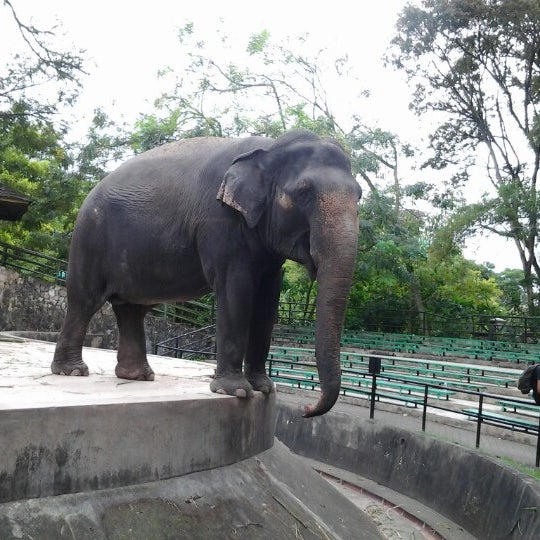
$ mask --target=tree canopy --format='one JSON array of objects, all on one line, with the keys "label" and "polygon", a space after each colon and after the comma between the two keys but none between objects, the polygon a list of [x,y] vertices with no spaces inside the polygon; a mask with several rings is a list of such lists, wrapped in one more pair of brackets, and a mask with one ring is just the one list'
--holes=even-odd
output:
[{"label": "tree canopy", "polygon": [[448,172],[447,181],[455,189],[465,185],[470,190],[474,184],[485,183],[486,190],[453,214],[447,225],[455,234],[476,232],[482,229],[513,240],[519,253],[525,277],[529,310],[533,314],[538,308],[535,292],[540,275],[540,267],[537,255],[539,210],[537,181],[540,162],[540,4],[535,0],[424,0],[420,6],[407,6],[400,15],[390,58],[395,66],[405,71],[415,88],[413,106],[418,114],[434,113],[439,125],[431,135],[432,155],[424,165]]}]

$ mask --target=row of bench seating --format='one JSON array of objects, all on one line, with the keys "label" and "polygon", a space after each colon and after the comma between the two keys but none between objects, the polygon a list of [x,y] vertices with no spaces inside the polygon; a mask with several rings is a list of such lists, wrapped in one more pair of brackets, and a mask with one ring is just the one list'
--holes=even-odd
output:
[{"label": "row of bench seating", "polygon": [[[526,363],[538,361],[540,346],[482,340],[467,340],[455,338],[426,338],[420,336],[362,333],[363,341],[356,335],[344,334],[341,345],[348,345],[347,350],[341,351],[342,378],[341,394],[368,397],[371,392],[371,376],[368,372],[369,358],[380,358],[382,371],[377,379],[377,397],[382,399],[416,405],[423,402],[421,385],[429,384],[429,396],[447,400],[461,390],[480,392],[489,391],[489,387],[514,387],[522,368],[517,366],[513,369],[492,365],[468,363],[422,357],[422,348],[426,346],[430,355],[449,356],[468,356],[476,359],[507,360]],[[313,347],[314,329],[302,327],[301,329],[286,329],[278,331],[269,355],[269,363],[280,372],[276,382],[312,389],[318,389],[318,382]],[[506,400],[500,399],[496,403],[501,409],[501,413],[495,411],[493,403],[482,412],[482,421],[488,423],[532,433],[538,431],[539,408],[531,402]],[[474,420],[475,409],[467,408],[460,412]],[[399,356],[395,354],[401,349],[415,356]],[[444,345],[434,350],[434,339]],[[303,363],[306,373],[297,372]],[[393,354],[384,354],[379,351],[389,350]],[[295,343],[291,346],[280,343]],[[494,347],[500,349],[494,354]],[[352,348],[362,349],[353,352]]]},{"label": "row of bench seating", "polygon": [[[530,419],[514,416],[504,415],[487,410],[482,410],[482,422],[493,425],[501,425],[504,427],[511,427],[512,430],[516,430],[523,431],[527,433],[538,433],[539,427],[539,419]],[[472,419],[478,419],[479,411],[478,409],[470,408],[464,408],[461,412]]]},{"label": "row of bench seating", "polygon": [[[349,332],[345,331],[342,336],[342,346],[372,350],[380,350],[389,351],[394,353],[425,354],[440,356],[451,356],[492,361],[500,361],[516,363],[528,363],[537,361],[540,356],[540,344],[528,344],[511,342],[487,340],[479,340],[460,338],[450,338],[400,334],[364,332]],[[309,344],[314,342],[314,329],[310,327],[277,327],[273,335],[275,342],[282,341],[291,341],[301,344]]]},{"label": "row of bench seating", "polygon": [[[476,389],[480,391],[489,385],[507,387],[515,385],[520,371],[512,369],[435,360],[394,356],[347,351],[342,351],[340,357],[343,368],[367,370],[370,358],[377,358],[381,360],[381,372],[407,375],[416,377],[418,379],[427,378],[448,383],[461,384],[462,388]],[[315,350],[306,348],[274,345],[270,348],[269,359],[287,359],[294,362],[314,358]]]},{"label": "row of bench seating", "polygon": [[[433,386],[433,381],[427,382],[410,377],[408,380],[401,377],[399,381],[382,376],[378,378],[377,386],[381,389],[400,394],[404,394],[411,395],[416,394],[420,396],[424,394],[424,385],[429,383],[428,390],[428,395],[440,399],[449,399],[450,396],[455,394],[457,390],[451,390],[443,386]],[[299,362],[290,363],[288,360],[274,360],[269,367],[269,374],[274,380],[279,381],[306,382],[318,384],[318,374],[311,363]],[[367,390],[371,389],[372,383],[371,377],[367,371],[348,370],[342,369],[342,384],[349,388],[362,388]]]}]

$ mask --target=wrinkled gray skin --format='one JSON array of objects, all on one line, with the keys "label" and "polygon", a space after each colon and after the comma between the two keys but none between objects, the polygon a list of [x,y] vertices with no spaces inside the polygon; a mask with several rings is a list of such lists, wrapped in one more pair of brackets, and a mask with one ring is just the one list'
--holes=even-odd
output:
[{"label": "wrinkled gray skin", "polygon": [[213,289],[217,300],[217,368],[211,391],[246,398],[256,390],[271,394],[275,389],[264,367],[277,314],[282,264],[288,258],[303,264],[318,284],[316,336],[316,356],[322,391],[317,405],[306,407],[304,416],[322,415],[333,407],[340,390],[339,343],[356,254],[358,229],[357,204],[362,192],[351,174],[349,159],[336,142],[303,130],[289,132],[276,139],[257,137],[238,139],[196,138],[167,144],[132,158],[100,182],[87,197],[79,213],[72,241],[67,280],[68,306],[51,368],[54,374],[89,375],[81,354],[84,337],[91,317],[107,300],[112,304],[120,330],[116,375],[123,379],[154,380],[154,374],[146,359],[143,319],[150,307],[159,303],[193,299]]}]

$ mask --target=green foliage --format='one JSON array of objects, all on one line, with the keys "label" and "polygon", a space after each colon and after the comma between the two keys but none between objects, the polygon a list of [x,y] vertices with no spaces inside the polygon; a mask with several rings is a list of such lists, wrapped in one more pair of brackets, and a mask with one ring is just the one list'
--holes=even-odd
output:
[{"label": "green foliage", "polygon": [[19,46],[18,52],[13,54],[9,61],[0,65],[0,117],[6,120],[14,120],[16,116],[23,114],[47,123],[52,122],[52,118],[59,110],[60,106],[73,104],[77,97],[80,84],[79,77],[84,74],[84,62],[80,51],[60,51],[54,46],[55,31],[43,30],[20,19],[10,0],[4,0],[0,5],[0,13],[5,20],[18,30],[19,41],[10,44],[13,51]]},{"label": "green foliage", "polygon": [[512,315],[522,315],[526,314],[526,285],[524,281],[523,271],[518,269],[508,269],[494,276],[497,283],[502,292],[501,301],[505,308],[506,312]]},{"label": "green foliage", "polygon": [[270,34],[267,30],[263,30],[257,34],[253,34],[250,39],[247,48],[248,53],[252,55],[257,54],[263,53],[265,49],[269,44],[270,38]]},{"label": "green foliage", "polygon": [[[73,227],[76,210],[80,204],[84,195],[76,178],[68,172],[69,162],[68,154],[59,135],[50,124],[23,114],[0,117],[0,182],[25,194],[32,202],[28,211],[20,222],[3,224],[0,235],[2,241],[26,247],[64,258],[67,256],[68,236]],[[19,111],[19,104],[13,106],[12,111]]]},{"label": "green foliage", "polygon": [[467,260],[461,256],[456,255],[443,261],[439,260],[435,261],[428,257],[424,264],[417,269],[418,275],[423,287],[423,292],[427,307],[430,311],[449,316],[463,312],[496,315],[501,313],[501,291],[494,277],[485,275],[483,268],[475,263]]},{"label": "green foliage", "polygon": [[286,320],[288,323],[301,322],[308,320],[313,320],[315,311],[315,305],[317,290],[317,283],[312,281],[309,277],[306,269],[297,263],[287,260],[283,267],[283,274],[280,300],[282,307],[287,310],[281,314],[282,319]]},{"label": "green foliage", "polygon": [[360,229],[358,262],[351,292],[347,316],[347,325],[354,328],[421,333],[425,331],[439,331],[429,322],[435,317],[439,320],[477,313],[499,314],[502,310],[501,291],[493,275],[484,268],[464,259],[458,249],[444,250],[439,236],[437,243],[432,243],[431,223],[429,217],[412,209],[418,197],[423,197],[430,194],[432,188],[421,183],[406,187],[396,194],[393,186],[384,192],[376,191],[368,194],[360,207]]},{"label": "green foliage", "polygon": [[[327,102],[320,63],[325,51],[306,54],[308,38],[304,36],[296,39],[293,43],[276,43],[266,29],[256,33],[249,38],[243,58],[236,50],[233,56],[237,59],[234,63],[218,63],[209,51],[211,45],[197,37],[194,24],[188,24],[179,33],[183,51],[188,63],[182,70],[182,75],[178,76],[172,68],[162,69],[160,77],[170,82],[171,89],[156,101],[160,120],[167,124],[167,133],[172,134],[172,127],[176,121],[175,137],[212,136],[243,136],[251,134],[276,136],[288,129],[302,127],[308,128],[325,135],[334,135],[341,132]],[[225,36],[218,36],[220,49],[230,49],[229,39]],[[336,70],[343,65],[343,60],[336,62]]]}]

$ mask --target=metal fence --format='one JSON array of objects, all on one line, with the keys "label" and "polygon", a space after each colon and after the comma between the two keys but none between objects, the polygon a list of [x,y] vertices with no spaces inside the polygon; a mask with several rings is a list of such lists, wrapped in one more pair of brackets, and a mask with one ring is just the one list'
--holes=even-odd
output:
[{"label": "metal fence", "polygon": [[0,243],[0,263],[2,266],[12,268],[24,275],[29,275],[47,281],[64,284],[67,276],[67,262],[63,260],[58,259],[30,250],[17,247],[1,242]]},{"label": "metal fence", "polygon": [[154,349],[154,354],[169,356],[176,358],[192,359],[201,358],[215,358],[216,354],[216,349],[215,334],[216,328],[214,324],[206,327],[177,336],[168,339],[157,343]]}]

